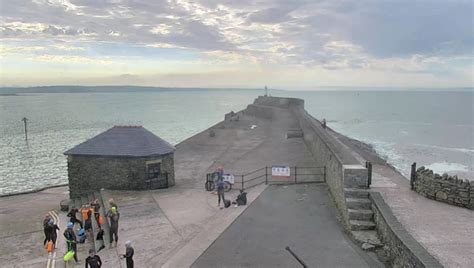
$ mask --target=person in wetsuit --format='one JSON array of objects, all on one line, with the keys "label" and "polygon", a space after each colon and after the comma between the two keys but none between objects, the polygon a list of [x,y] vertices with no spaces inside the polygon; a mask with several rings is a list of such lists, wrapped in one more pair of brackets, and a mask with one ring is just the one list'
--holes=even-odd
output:
[{"label": "person in wetsuit", "polygon": [[77,264],[79,263],[77,256],[77,239],[75,233],[73,229],[74,224],[72,222],[68,222],[67,224],[67,228],[64,232],[63,234],[66,239],[67,246],[67,250],[70,251],[72,250],[74,253],[74,259]]},{"label": "person in wetsuit", "polygon": [[85,263],[85,268],[99,268],[102,266],[102,262],[100,258],[95,252],[93,249],[90,249],[89,252],[89,256],[86,258]]},{"label": "person in wetsuit", "polygon": [[126,249],[126,253],[122,255],[122,258],[126,258],[126,267],[128,268],[132,268],[134,267],[134,263],[133,259],[134,251],[133,247],[131,245],[131,241],[127,241],[125,244]]}]

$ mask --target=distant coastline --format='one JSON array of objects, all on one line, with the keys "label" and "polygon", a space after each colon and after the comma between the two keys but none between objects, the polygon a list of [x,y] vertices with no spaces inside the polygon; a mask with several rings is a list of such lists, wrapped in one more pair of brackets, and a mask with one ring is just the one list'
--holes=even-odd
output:
[{"label": "distant coastline", "polygon": [[0,96],[20,96],[18,94],[14,93],[0,93]]},{"label": "distant coastline", "polygon": [[[62,85],[58,86],[42,86],[20,87],[0,87],[0,96],[17,96],[17,94],[32,93],[90,93],[133,92],[173,92],[206,91],[256,91],[260,92],[264,88],[226,88],[178,87],[165,87],[143,86],[121,85],[87,86],[69,85]],[[293,89],[271,88],[271,92],[290,92],[299,91],[303,92],[312,91],[342,91],[365,92],[389,91],[414,92],[420,91],[431,92],[440,92],[444,91],[449,92],[469,92],[474,91],[474,87],[433,88],[415,88],[379,87],[358,87],[336,86],[318,86],[313,88],[303,89]]]},{"label": "distant coastline", "polygon": [[260,91],[263,89],[239,88],[192,88],[170,87],[156,87],[134,86],[66,86],[46,86],[24,87],[0,87],[0,95],[7,95],[29,93],[90,93],[133,92],[174,92],[187,91],[185,92],[194,91],[214,91],[227,90],[225,91],[234,90],[256,91]]}]

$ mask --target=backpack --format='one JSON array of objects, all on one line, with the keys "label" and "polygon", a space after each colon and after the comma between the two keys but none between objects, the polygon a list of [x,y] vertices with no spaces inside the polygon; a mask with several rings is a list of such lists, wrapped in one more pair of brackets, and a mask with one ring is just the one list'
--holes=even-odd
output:
[{"label": "backpack", "polygon": [[77,233],[78,236],[84,236],[85,234],[85,230],[82,228],[78,230]]},{"label": "backpack", "polygon": [[230,200],[224,200],[225,209],[226,208],[228,208],[231,204]]}]

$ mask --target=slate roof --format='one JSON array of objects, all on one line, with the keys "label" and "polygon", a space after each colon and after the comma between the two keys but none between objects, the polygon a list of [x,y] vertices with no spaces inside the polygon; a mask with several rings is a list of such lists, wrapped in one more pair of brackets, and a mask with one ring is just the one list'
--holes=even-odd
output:
[{"label": "slate roof", "polygon": [[162,155],[170,153],[176,150],[174,146],[150,132],[141,126],[114,126],[108,130],[84,142],[63,153],[66,155],[80,155],[103,156],[121,156],[140,157],[156,155]]}]

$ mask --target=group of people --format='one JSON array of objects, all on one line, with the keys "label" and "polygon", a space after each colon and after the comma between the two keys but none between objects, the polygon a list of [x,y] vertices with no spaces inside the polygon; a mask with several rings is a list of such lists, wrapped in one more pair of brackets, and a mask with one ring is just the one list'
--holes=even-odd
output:
[{"label": "group of people", "polygon": [[[96,236],[96,240],[101,242],[101,245],[97,251],[97,252],[106,247],[103,240],[104,232],[102,228],[103,221],[100,212],[100,201],[97,199],[92,201],[89,206],[84,206],[79,209],[75,208],[72,208],[67,215],[69,217],[69,221],[63,234],[66,240],[67,250],[73,257],[77,265],[79,262],[77,255],[77,243],[83,243],[86,237],[92,242],[93,235],[92,214],[94,217],[98,226],[98,231]],[[120,217],[117,205],[112,198],[109,200],[110,208],[106,214],[110,227],[110,247],[111,249],[115,240],[115,247],[117,246],[118,238],[118,224]],[[45,216],[43,223],[45,236],[44,245],[48,243],[56,244],[58,227],[51,216],[49,214]],[[85,268],[97,268],[102,266],[102,261],[94,249],[89,249],[89,255],[85,261]],[[134,264],[133,260],[134,250],[130,241],[125,242],[125,254],[121,255],[121,257],[126,259],[127,268],[133,268]],[[83,223],[77,217],[78,212],[82,213]],[[78,224],[80,228],[76,233],[74,226]]]}]

